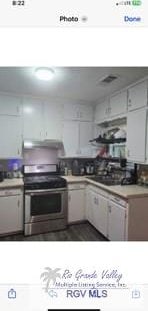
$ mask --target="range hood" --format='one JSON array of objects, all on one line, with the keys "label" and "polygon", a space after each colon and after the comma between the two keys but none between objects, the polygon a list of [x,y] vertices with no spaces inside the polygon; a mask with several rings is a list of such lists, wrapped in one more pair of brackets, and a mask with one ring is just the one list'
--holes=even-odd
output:
[{"label": "range hood", "polygon": [[25,149],[40,148],[48,148],[57,149],[61,149],[65,148],[63,146],[63,142],[59,140],[54,140],[51,139],[42,141],[30,140],[25,140],[23,143],[24,150]]}]

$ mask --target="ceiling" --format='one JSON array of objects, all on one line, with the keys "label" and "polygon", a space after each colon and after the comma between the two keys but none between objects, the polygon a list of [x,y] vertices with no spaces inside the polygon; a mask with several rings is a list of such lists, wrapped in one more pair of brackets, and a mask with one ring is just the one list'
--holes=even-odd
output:
[{"label": "ceiling", "polygon": [[[36,97],[47,99],[51,99],[56,98],[62,101],[65,100],[84,103],[84,104],[100,102],[105,97],[117,91],[142,78],[148,75],[148,67],[52,67],[55,73],[54,78],[50,81],[44,81],[38,80],[34,75],[34,71],[36,67],[0,67],[0,92],[10,92],[14,94],[31,96]],[[99,80],[110,74],[118,76],[118,79],[106,86],[99,85]]]}]

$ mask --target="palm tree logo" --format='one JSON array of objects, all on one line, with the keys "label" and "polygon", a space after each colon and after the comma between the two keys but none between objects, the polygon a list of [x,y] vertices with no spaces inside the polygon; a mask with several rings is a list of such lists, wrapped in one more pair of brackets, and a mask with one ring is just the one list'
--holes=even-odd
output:
[{"label": "palm tree logo", "polygon": [[60,273],[57,272],[62,269],[57,268],[52,270],[51,268],[47,267],[46,267],[44,272],[41,274],[40,278],[43,278],[43,282],[46,282],[46,285],[44,289],[45,289],[45,292],[48,292],[50,281],[51,283],[51,280],[54,285],[56,281],[56,279],[61,277]]}]

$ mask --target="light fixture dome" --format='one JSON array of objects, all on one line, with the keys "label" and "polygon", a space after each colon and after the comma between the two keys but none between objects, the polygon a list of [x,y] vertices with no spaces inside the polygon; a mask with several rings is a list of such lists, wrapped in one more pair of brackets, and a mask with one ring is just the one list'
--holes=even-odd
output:
[{"label": "light fixture dome", "polygon": [[50,68],[46,67],[38,67],[40,68],[36,68],[35,71],[35,75],[38,79],[46,81],[48,81],[52,79],[54,75],[54,70]]}]

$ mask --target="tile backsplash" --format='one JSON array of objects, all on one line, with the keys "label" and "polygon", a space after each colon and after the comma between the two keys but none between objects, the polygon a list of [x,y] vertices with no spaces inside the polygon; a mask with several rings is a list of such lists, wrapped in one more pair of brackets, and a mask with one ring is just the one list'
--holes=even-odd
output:
[{"label": "tile backsplash", "polygon": [[22,166],[22,159],[0,159],[0,170],[7,172],[8,171],[12,171],[13,169],[14,164],[17,164],[19,170],[21,170]]}]

